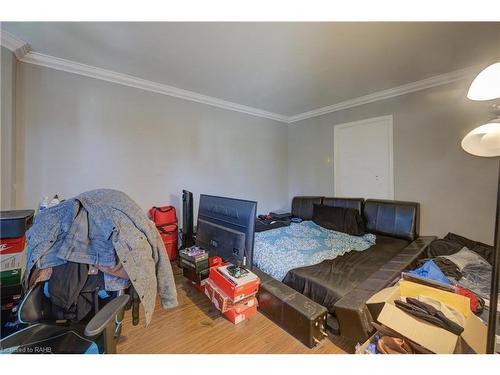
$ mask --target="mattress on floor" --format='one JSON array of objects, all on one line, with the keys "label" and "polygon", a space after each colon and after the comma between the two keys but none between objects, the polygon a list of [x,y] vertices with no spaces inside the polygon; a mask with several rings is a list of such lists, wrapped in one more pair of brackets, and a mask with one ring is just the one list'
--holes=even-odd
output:
[{"label": "mattress on floor", "polygon": [[286,275],[283,282],[287,285],[316,302],[327,308],[330,313],[334,313],[334,306],[337,301],[344,296],[390,260],[408,245],[410,241],[379,235],[377,235],[375,245],[361,252],[355,251],[350,252],[331,260],[325,260],[321,263],[309,266],[292,269]]}]

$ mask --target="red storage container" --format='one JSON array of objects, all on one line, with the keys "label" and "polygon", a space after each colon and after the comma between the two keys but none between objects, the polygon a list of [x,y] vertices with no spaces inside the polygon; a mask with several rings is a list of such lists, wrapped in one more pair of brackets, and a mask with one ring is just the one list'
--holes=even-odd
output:
[{"label": "red storage container", "polygon": [[171,261],[176,259],[178,252],[178,232],[177,225],[168,225],[164,226],[156,226],[164,243],[168,256]]},{"label": "red storage container", "polygon": [[168,256],[171,261],[176,259],[178,254],[178,227],[175,207],[171,206],[165,206],[161,207],[154,207],[149,210],[149,217],[154,221],[157,228],[164,243]]}]

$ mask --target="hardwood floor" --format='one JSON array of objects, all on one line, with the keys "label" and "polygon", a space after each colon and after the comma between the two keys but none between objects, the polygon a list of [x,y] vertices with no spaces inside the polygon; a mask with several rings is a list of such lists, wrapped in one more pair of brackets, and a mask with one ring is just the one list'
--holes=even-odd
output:
[{"label": "hardwood floor", "polygon": [[336,336],[329,336],[313,349],[308,348],[259,312],[249,319],[237,325],[233,325],[222,316],[202,293],[193,288],[183,276],[180,269],[173,265],[178,293],[179,306],[170,310],[164,310],[158,303],[150,326],[145,329],[143,316],[141,310],[141,320],[138,326],[132,326],[130,311],[126,312],[122,333],[117,348],[119,353],[208,353],[231,354],[265,353],[340,354],[354,351],[353,343]]}]

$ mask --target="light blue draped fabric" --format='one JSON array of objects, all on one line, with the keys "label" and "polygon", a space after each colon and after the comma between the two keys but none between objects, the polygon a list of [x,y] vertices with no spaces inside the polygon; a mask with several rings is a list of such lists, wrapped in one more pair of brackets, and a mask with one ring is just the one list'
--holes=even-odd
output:
[{"label": "light blue draped fabric", "polygon": [[290,269],[317,264],[327,259],[332,259],[351,251],[363,251],[374,245],[376,238],[374,234],[366,234],[362,236],[355,236],[344,233],[326,229],[310,221],[304,221],[300,223],[293,223],[289,226],[256,233],[255,238],[253,261],[254,265],[272,277],[281,281]]}]

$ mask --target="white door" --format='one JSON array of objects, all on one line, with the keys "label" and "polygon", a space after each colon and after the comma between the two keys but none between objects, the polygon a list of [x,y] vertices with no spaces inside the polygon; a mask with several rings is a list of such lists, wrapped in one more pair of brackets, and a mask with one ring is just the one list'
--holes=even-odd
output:
[{"label": "white door", "polygon": [[393,164],[393,119],[391,115],[374,118],[334,126],[334,189],[336,197],[354,197],[384,199],[394,199]]}]

